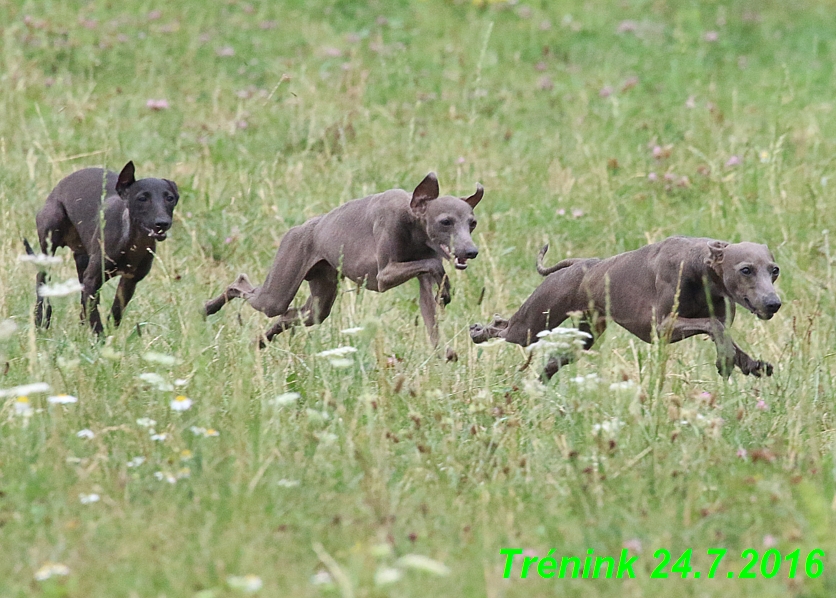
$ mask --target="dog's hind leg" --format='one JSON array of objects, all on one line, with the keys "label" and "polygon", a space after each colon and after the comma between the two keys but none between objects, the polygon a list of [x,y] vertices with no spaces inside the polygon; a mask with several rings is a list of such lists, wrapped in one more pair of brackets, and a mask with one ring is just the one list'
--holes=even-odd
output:
[{"label": "dog's hind leg", "polygon": [[256,289],[249,280],[246,274],[240,274],[236,280],[225,289],[225,291],[218,296],[208,301],[204,304],[204,315],[211,315],[217,312],[228,302],[233,299],[240,298],[247,298],[251,297]]},{"label": "dog's hind leg", "polygon": [[337,271],[323,260],[313,267],[305,277],[309,283],[311,295],[301,308],[291,308],[285,311],[264,335],[267,342],[271,341],[275,336],[300,323],[306,326],[310,326],[321,323],[329,316],[337,296],[339,276]]}]

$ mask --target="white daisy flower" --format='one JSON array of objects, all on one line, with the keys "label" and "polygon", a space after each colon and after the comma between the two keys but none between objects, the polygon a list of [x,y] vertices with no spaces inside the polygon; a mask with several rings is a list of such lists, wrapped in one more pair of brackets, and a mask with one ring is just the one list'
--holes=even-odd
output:
[{"label": "white daisy flower", "polygon": [[139,375],[138,378],[160,391],[167,392],[173,391],[174,389],[173,385],[165,380],[163,377],[158,374],[151,372],[147,372]]},{"label": "white daisy flower", "polygon": [[5,389],[0,389],[0,398],[13,397],[19,397],[37,393],[49,392],[50,388],[49,384],[41,382],[37,383],[34,383],[22,385]]},{"label": "white daisy flower", "polygon": [[408,554],[401,557],[397,560],[396,564],[402,567],[420,570],[440,576],[444,576],[449,575],[450,569],[444,564],[438,561],[422,555],[416,554]]},{"label": "white daisy flower", "polygon": [[351,328],[347,328],[340,331],[342,334],[351,335],[355,335],[364,330],[364,328],[362,327],[349,327]]},{"label": "white daisy flower", "polygon": [[48,396],[47,401],[51,404],[70,404],[77,403],[78,401],[77,397],[71,395],[65,394],[58,394],[60,395]]},{"label": "white daisy flower", "polygon": [[76,433],[76,436],[83,439],[90,439],[94,438],[95,434],[92,430],[88,429],[82,429]]},{"label": "white daisy flower", "polygon": [[352,359],[346,358],[333,358],[328,360],[332,367],[339,369],[344,369],[352,366],[354,362]]},{"label": "white daisy flower", "polygon": [[30,263],[37,266],[45,266],[61,264],[63,261],[60,256],[52,256],[42,253],[37,254],[30,254],[18,255],[17,261],[20,262]]},{"label": "white daisy flower", "polygon": [[21,396],[16,399],[14,406],[14,411],[15,415],[23,417],[30,417],[35,413],[31,405],[27,396]]},{"label": "white daisy flower", "polygon": [[154,433],[150,434],[150,439],[153,441],[165,441],[168,435],[165,433],[157,433],[152,430],[149,431]]},{"label": "white daisy flower", "polygon": [[83,504],[92,504],[100,501],[100,496],[95,493],[85,494],[81,493],[83,494],[79,494],[79,501]]},{"label": "white daisy flower", "polygon": [[374,577],[375,584],[379,586],[386,585],[397,582],[403,577],[403,573],[400,569],[384,566],[377,570]]},{"label": "white daisy flower", "polygon": [[147,417],[143,417],[136,420],[137,425],[148,428],[152,427],[158,423],[154,420]]},{"label": "white daisy flower", "polygon": [[311,576],[310,580],[311,584],[316,585],[328,585],[333,583],[333,579],[330,573],[324,570],[321,570]]},{"label": "white daisy flower", "polygon": [[356,347],[348,346],[342,346],[322,351],[316,354],[317,356],[322,357],[344,357],[348,355],[357,351]]},{"label": "white daisy flower", "polygon": [[171,409],[175,411],[182,412],[190,409],[193,404],[192,400],[182,395],[177,395],[175,399],[171,401],[170,405]]},{"label": "white daisy flower", "polygon": [[136,456],[127,462],[127,467],[134,468],[138,467],[143,464],[146,460],[144,456]]},{"label": "white daisy flower", "polygon": [[81,291],[83,287],[77,279],[71,278],[62,283],[58,283],[50,285],[44,284],[40,285],[37,290],[37,294],[41,297],[61,297],[73,295]]},{"label": "white daisy flower", "polygon": [[38,581],[44,581],[56,576],[66,576],[70,574],[70,568],[62,563],[45,562],[34,574],[34,579]]},{"label": "white daisy flower", "polygon": [[171,473],[167,472],[158,471],[153,474],[155,478],[160,481],[165,481],[170,484],[174,484],[177,482],[177,478]]},{"label": "white daisy flower", "polygon": [[592,427],[592,434],[596,436],[599,435],[605,435],[613,438],[624,425],[624,422],[616,418],[612,418],[599,424],[594,424]]},{"label": "white daisy flower", "polygon": [[301,398],[300,393],[296,392],[287,392],[279,395],[270,401],[274,405],[280,407],[285,406],[292,404]]},{"label": "white daisy flower", "polygon": [[142,358],[146,361],[166,366],[173,366],[181,363],[179,359],[173,356],[158,352],[150,351],[143,354]]},{"label": "white daisy flower", "polygon": [[9,319],[0,320],[0,340],[5,340],[9,338],[18,330],[18,326],[14,321]]},{"label": "white daisy flower", "polygon": [[263,582],[259,576],[251,574],[241,576],[228,576],[226,581],[230,588],[242,591],[246,593],[254,593],[260,590],[263,586]]}]

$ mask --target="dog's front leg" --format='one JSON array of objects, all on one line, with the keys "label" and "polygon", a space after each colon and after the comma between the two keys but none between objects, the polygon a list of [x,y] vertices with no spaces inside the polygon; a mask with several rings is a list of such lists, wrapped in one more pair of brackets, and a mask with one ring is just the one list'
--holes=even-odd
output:
[{"label": "dog's front leg", "polygon": [[658,335],[672,343],[700,334],[707,334],[715,344],[717,349],[717,359],[715,363],[719,374],[726,378],[730,376],[736,364],[737,351],[741,351],[727,333],[725,325],[719,320],[715,318],[684,318],[673,316],[668,316],[658,325]]},{"label": "dog's front leg", "polygon": [[444,271],[442,262],[438,259],[423,259],[409,262],[389,262],[384,267],[380,268],[377,274],[377,291],[382,292],[400,285],[413,278],[425,275],[429,275],[430,281],[439,280],[444,276]]},{"label": "dog's front leg", "polygon": [[434,278],[430,275],[420,275],[418,278],[420,291],[419,300],[421,314],[429,335],[431,343],[435,348],[438,344],[438,329],[436,317],[436,299],[433,290]]}]

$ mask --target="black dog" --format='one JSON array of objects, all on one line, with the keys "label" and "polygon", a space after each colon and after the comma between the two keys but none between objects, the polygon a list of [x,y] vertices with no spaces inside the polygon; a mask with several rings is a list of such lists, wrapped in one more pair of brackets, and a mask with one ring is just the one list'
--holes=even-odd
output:
[{"label": "black dog", "polygon": [[[51,193],[36,218],[41,252],[54,254],[58,247],[67,246],[72,250],[81,286],[82,320],[88,317],[92,329],[99,334],[104,332],[98,308],[98,292],[105,280],[121,275],[111,313],[115,326],[120,324],[124,309],[133,296],[136,284],[146,276],[151,268],[157,241],[163,241],[172,223],[173,211],[180,197],[175,183],[165,179],[148,178],[136,180],[133,162],[128,162],[119,174],[99,168],[89,168],[78,171],[61,180]],[[44,320],[44,298],[38,293],[35,317],[36,325],[48,327],[51,319],[51,307],[48,302]],[[46,272],[38,272],[37,283],[39,288],[46,280]],[[27,252],[32,254],[31,245],[24,239]]]}]

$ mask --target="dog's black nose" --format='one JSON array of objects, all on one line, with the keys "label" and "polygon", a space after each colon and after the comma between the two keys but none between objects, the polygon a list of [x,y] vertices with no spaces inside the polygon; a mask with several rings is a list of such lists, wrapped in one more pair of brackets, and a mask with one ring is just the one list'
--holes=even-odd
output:
[{"label": "dog's black nose", "polygon": [[473,259],[477,257],[478,253],[478,249],[474,247],[474,248],[466,250],[465,255],[466,259]]},{"label": "dog's black nose", "polygon": [[158,220],[155,222],[155,226],[156,230],[160,230],[163,231],[167,230],[171,227],[172,221],[170,220]]},{"label": "dog's black nose", "polygon": [[782,305],[781,299],[777,298],[767,300],[764,304],[764,308],[771,314],[775,314],[779,310]]}]

